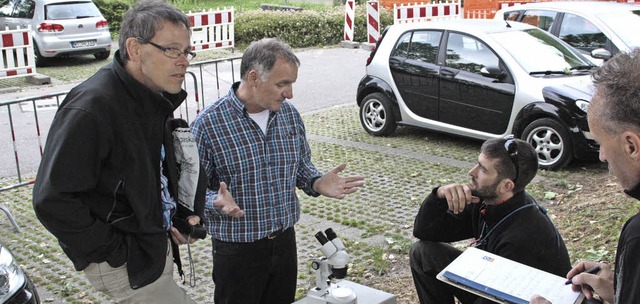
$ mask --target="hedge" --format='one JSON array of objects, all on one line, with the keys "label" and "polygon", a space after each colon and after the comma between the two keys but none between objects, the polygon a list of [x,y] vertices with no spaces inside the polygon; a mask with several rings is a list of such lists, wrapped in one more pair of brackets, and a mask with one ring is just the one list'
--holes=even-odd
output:
[{"label": "hedge", "polygon": [[[259,10],[247,11],[240,13],[236,12],[234,33],[236,47],[242,48],[252,41],[267,37],[277,37],[288,43],[291,47],[298,48],[333,45],[340,43],[344,38],[344,8],[339,6],[322,11],[315,11],[307,10],[298,12],[286,11],[265,11]],[[94,0],[108,22],[113,37],[120,30],[120,23],[124,14],[130,7],[129,3],[118,0]],[[354,26],[354,42],[367,42],[367,30],[365,5],[357,6]],[[380,14],[380,30],[393,23],[392,12],[381,7]]]},{"label": "hedge", "polygon": [[[306,11],[296,12],[274,11],[255,11],[245,12],[236,17],[235,28],[235,40],[237,45],[241,46],[246,45],[250,42],[265,37],[277,37],[288,43],[291,47],[298,48],[339,44],[344,38],[344,11],[341,7],[324,11]],[[354,25],[354,42],[367,42],[367,34],[366,13],[364,9],[356,9],[356,13]],[[387,24],[393,24],[393,17],[390,11],[385,10],[381,11],[381,32]]]},{"label": "hedge", "polygon": [[109,25],[110,32],[112,33],[113,38],[117,32],[118,33],[120,28],[121,22],[125,13],[130,7],[129,3],[116,0],[93,0],[93,1],[107,20]]}]

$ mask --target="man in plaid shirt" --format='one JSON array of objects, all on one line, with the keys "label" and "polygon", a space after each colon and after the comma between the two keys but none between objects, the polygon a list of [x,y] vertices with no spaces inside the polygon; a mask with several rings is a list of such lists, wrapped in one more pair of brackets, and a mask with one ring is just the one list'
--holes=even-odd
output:
[{"label": "man in plaid shirt", "polygon": [[215,285],[215,303],[258,303],[293,303],[295,296],[297,273],[297,252],[293,225],[300,219],[300,208],[295,189],[299,188],[311,196],[324,196],[341,199],[364,185],[364,178],[360,176],[342,177],[338,175],[347,165],[343,164],[322,175],[312,163],[304,126],[300,114],[287,100],[293,97],[292,88],[297,76],[299,61],[288,45],[277,39],[267,38],[252,43],[244,53],[240,69],[241,81],[233,85],[228,94],[202,111],[191,126],[198,145],[201,162],[209,179],[209,186],[206,202],[205,221],[212,237],[214,261],[213,278]]}]

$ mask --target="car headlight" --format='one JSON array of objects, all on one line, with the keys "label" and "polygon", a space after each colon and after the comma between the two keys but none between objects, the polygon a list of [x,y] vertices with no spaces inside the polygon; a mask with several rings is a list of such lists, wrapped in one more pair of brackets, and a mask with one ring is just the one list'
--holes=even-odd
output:
[{"label": "car headlight", "polygon": [[8,249],[1,245],[0,246],[0,303],[3,303],[12,297],[25,283],[26,279],[24,274],[11,253]]},{"label": "car headlight", "polygon": [[578,108],[586,113],[587,113],[589,105],[589,102],[584,100],[578,99],[575,103]]}]

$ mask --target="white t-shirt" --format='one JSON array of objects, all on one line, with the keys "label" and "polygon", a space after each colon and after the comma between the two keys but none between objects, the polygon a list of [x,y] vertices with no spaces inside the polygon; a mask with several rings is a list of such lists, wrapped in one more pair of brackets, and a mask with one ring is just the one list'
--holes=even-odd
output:
[{"label": "white t-shirt", "polygon": [[249,113],[250,118],[256,122],[259,126],[264,134],[266,135],[266,130],[269,117],[270,113],[270,111],[266,109],[262,111],[257,113]]}]

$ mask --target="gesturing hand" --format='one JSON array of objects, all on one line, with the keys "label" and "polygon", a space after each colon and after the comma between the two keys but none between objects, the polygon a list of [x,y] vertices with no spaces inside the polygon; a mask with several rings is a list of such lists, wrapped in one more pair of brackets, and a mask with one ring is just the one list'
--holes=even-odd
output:
[{"label": "gesturing hand", "polygon": [[340,199],[344,198],[347,195],[355,192],[364,185],[364,177],[358,176],[340,177],[339,174],[346,168],[346,164],[341,164],[323,175],[321,178],[317,179],[312,188],[317,192],[325,196]]},{"label": "gesturing hand", "polygon": [[227,186],[225,182],[221,182],[217,197],[213,203],[215,207],[220,209],[222,213],[232,217],[236,217],[236,218],[244,216],[245,212],[239,208],[230,192],[227,190]]}]

